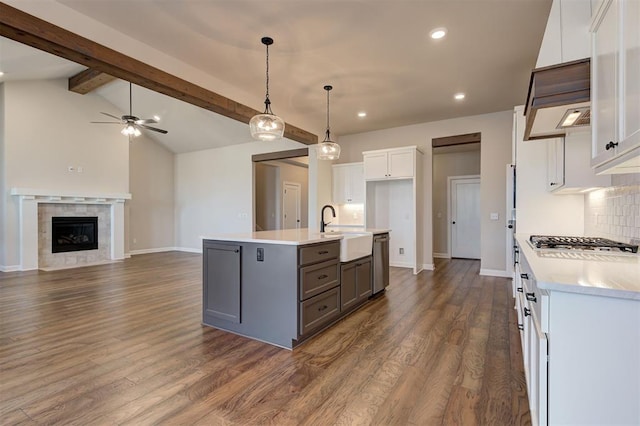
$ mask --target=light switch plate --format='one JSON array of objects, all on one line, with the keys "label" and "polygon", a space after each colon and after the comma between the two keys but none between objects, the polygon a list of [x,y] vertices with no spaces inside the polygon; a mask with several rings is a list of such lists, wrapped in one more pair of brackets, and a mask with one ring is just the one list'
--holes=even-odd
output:
[{"label": "light switch plate", "polygon": [[499,213],[490,213],[490,220],[496,221],[499,220]]}]

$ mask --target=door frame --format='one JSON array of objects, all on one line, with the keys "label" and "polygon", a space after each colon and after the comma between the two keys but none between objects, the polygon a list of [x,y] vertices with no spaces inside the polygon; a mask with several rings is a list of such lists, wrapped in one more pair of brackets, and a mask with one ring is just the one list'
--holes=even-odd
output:
[{"label": "door frame", "polygon": [[481,189],[481,175],[461,175],[459,176],[448,176],[447,179],[447,247],[447,258],[451,259],[452,257],[452,213],[452,205],[451,192],[452,186],[454,181],[477,181],[480,185]]},{"label": "door frame", "polygon": [[302,186],[300,183],[287,181],[282,181],[282,189],[281,193],[282,199],[281,222],[280,229],[284,229],[285,223],[285,198],[284,193],[288,186],[297,188],[297,194],[298,194],[296,202],[296,217],[297,215],[296,228],[294,229],[300,229],[301,223],[301,190]]}]

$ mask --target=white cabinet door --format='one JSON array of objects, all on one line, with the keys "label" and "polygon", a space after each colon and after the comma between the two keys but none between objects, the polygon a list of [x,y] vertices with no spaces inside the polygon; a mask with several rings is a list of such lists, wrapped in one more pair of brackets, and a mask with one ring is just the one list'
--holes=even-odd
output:
[{"label": "white cabinet door", "polygon": [[565,142],[564,138],[556,138],[547,141],[547,191],[554,191],[564,186],[565,182]]},{"label": "white cabinet door", "polygon": [[530,380],[528,388],[529,393],[530,409],[532,417],[532,423],[541,426],[547,425],[548,388],[547,384],[548,378],[548,341],[545,333],[541,332],[537,318],[534,311],[530,317],[531,318],[530,331],[529,359],[530,363]]},{"label": "white cabinet door", "polygon": [[608,144],[618,142],[618,137],[616,129],[618,121],[617,99],[618,43],[618,18],[619,8],[618,0],[611,0],[609,6],[596,27],[593,37],[592,72],[592,165],[596,166],[611,159],[614,154],[614,149],[607,149]]},{"label": "white cabinet door", "polygon": [[364,175],[366,180],[384,179],[388,176],[387,167],[387,160],[388,156],[386,152],[381,152],[379,153],[375,153],[367,154],[363,156],[364,162]]},{"label": "white cabinet door", "polygon": [[334,204],[343,204],[347,203],[348,194],[347,193],[347,167],[340,165],[334,165],[332,169],[332,185],[333,195],[332,200]]},{"label": "white cabinet door", "polygon": [[395,152],[389,152],[388,161],[388,176],[396,178],[409,178],[414,176],[414,155],[413,151],[399,152]]},{"label": "white cabinet door", "polygon": [[620,56],[623,78],[621,94],[623,111],[620,141],[620,150],[626,150],[634,146],[640,145],[640,0],[628,0],[621,3],[622,31],[622,47]]},{"label": "white cabinet door", "polygon": [[356,203],[364,204],[365,196],[365,191],[364,168],[362,163],[358,163],[351,166],[348,170],[348,187],[349,185],[348,198],[349,202]]}]

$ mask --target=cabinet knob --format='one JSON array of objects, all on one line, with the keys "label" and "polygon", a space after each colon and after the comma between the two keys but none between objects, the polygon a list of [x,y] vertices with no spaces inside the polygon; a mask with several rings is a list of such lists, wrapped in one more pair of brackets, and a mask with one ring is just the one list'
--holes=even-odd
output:
[{"label": "cabinet knob", "polygon": [[548,185],[553,186],[557,185],[557,183],[556,182],[552,182]]},{"label": "cabinet knob", "polygon": [[619,144],[616,142],[611,141],[605,145],[605,148],[607,151],[616,147]]}]

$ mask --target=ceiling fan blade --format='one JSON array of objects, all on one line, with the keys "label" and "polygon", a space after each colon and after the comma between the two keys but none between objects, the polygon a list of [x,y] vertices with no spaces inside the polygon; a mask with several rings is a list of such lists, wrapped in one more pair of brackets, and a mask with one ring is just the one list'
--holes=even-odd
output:
[{"label": "ceiling fan blade", "polygon": [[146,124],[155,124],[159,122],[154,119],[139,119],[134,122],[139,125]]},{"label": "ceiling fan blade", "polygon": [[122,125],[122,123],[120,122],[103,122],[93,121],[89,123],[96,124],[115,124]]},{"label": "ceiling fan blade", "polygon": [[102,114],[110,117],[121,121],[122,119],[122,118],[108,113],[102,112],[100,113]]},{"label": "ceiling fan blade", "polygon": [[161,129],[153,127],[143,124],[139,124],[139,127],[158,132],[163,134],[167,134],[168,132],[168,131]]}]

